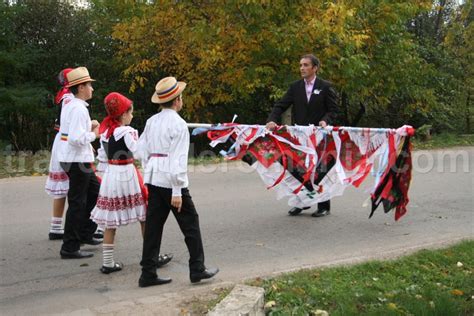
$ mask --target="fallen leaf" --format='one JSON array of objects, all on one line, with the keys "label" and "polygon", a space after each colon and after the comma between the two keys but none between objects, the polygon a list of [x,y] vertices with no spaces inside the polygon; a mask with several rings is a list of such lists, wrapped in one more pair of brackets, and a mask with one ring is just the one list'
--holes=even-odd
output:
[{"label": "fallen leaf", "polygon": [[276,304],[276,302],[274,301],[268,301],[264,306],[265,309],[269,309],[275,306]]},{"label": "fallen leaf", "polygon": [[297,288],[293,288],[293,291],[300,296],[304,295],[305,293],[304,289],[303,289],[300,287],[295,287]]},{"label": "fallen leaf", "polygon": [[455,289],[451,291],[451,294],[457,296],[461,296],[465,293],[463,291],[456,289]]},{"label": "fallen leaf", "polygon": [[387,305],[389,309],[394,310],[398,309],[397,308],[397,305],[394,303],[388,303]]}]

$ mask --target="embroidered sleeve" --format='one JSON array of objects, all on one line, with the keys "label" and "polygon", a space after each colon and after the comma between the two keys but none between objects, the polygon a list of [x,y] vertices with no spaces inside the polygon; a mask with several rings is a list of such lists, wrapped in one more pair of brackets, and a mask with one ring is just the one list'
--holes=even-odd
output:
[{"label": "embroidered sleeve", "polygon": [[171,134],[170,155],[169,159],[170,163],[170,175],[172,187],[172,196],[181,196],[181,189],[183,188],[186,181],[187,168],[189,145],[189,133],[186,125],[178,124]]},{"label": "embroidered sleeve", "polygon": [[125,134],[124,139],[126,145],[129,150],[134,154],[137,152],[138,148],[138,132],[134,129],[130,128],[130,131],[129,131]]},{"label": "embroidered sleeve", "polygon": [[90,143],[94,141],[96,137],[94,133],[90,131],[91,121],[88,113],[86,108],[76,107],[78,108],[72,109],[73,112],[71,113],[73,118],[71,121],[69,129],[68,141],[70,145],[79,146],[83,146]]},{"label": "embroidered sleeve", "polygon": [[145,128],[143,132],[139,138],[136,145],[136,149],[133,153],[135,158],[141,160],[142,166],[144,169],[148,161],[149,155],[150,153],[148,149],[148,136],[150,128],[149,121],[147,121]]}]

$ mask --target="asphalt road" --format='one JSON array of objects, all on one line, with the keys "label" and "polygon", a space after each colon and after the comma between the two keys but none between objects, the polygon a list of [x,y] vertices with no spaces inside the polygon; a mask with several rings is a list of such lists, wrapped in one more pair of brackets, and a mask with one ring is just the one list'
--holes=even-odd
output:
[{"label": "asphalt road", "polygon": [[[362,188],[347,190],[344,195],[332,200],[332,214],[324,218],[312,218],[309,210],[296,217],[287,216],[288,207],[285,200],[276,201],[274,192],[266,189],[258,175],[249,168],[237,163],[190,167],[190,189],[200,217],[207,266],[219,266],[221,271],[211,283],[234,282],[253,277],[262,276],[303,267],[351,263],[372,258],[391,257],[425,247],[434,247],[474,237],[473,195],[474,147],[467,147],[444,151],[414,152],[415,169],[411,186],[408,213],[399,222],[394,221],[393,213],[384,214],[382,209],[377,210],[373,218],[368,220],[369,208],[361,206],[369,195],[370,182]],[[44,192],[45,177],[22,177],[0,180],[0,246],[0,314],[27,314],[66,313],[80,309],[123,300],[186,291],[198,287],[189,283],[187,262],[188,256],[182,236],[174,218],[170,216],[165,228],[162,250],[174,253],[174,260],[169,265],[159,270],[159,275],[172,277],[173,281],[170,285],[141,289],[137,285],[142,244],[139,225],[130,225],[117,231],[115,258],[126,265],[123,271],[106,276],[99,272],[102,260],[101,247],[87,246],[83,249],[91,250],[96,254],[93,258],[81,260],[61,260],[59,256],[61,242],[47,240],[52,201]]]}]

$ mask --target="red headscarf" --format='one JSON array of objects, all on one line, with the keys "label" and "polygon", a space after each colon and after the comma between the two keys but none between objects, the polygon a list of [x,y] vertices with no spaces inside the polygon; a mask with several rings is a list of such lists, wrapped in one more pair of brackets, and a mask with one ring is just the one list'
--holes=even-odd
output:
[{"label": "red headscarf", "polygon": [[119,119],[121,115],[129,110],[133,102],[129,99],[117,92],[112,92],[107,95],[104,100],[107,115],[100,125],[99,132],[101,134],[107,130],[106,138],[108,139],[113,133],[116,127],[120,126],[120,122]]},{"label": "red headscarf", "polygon": [[66,86],[68,83],[67,78],[67,74],[74,68],[67,68],[65,69],[64,69],[59,73],[58,78],[57,77],[59,83],[62,87],[62,89],[56,94],[55,101],[56,104],[59,105],[61,104],[61,101],[65,93],[70,93],[70,91]]}]

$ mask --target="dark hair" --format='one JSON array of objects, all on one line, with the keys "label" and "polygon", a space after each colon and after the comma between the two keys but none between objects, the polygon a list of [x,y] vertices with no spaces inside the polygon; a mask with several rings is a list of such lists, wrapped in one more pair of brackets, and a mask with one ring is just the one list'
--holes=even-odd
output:
[{"label": "dark hair", "polygon": [[81,83],[71,87],[69,87],[69,89],[73,95],[77,95],[78,94],[78,90],[80,85],[84,85],[90,82],[83,82],[85,83]]},{"label": "dark hair", "polygon": [[181,97],[181,94],[171,100],[167,102],[161,104],[159,105],[165,108],[169,108],[172,107],[173,104],[175,100]]},{"label": "dark hair", "polygon": [[76,86],[69,87],[69,89],[73,95],[77,95],[78,93],[78,89],[79,85],[74,85]]},{"label": "dark hair", "polygon": [[306,58],[306,59],[310,59],[310,60],[313,65],[313,66],[317,66],[319,69],[320,65],[320,62],[318,58],[312,54],[306,54],[302,56],[301,59]]}]

